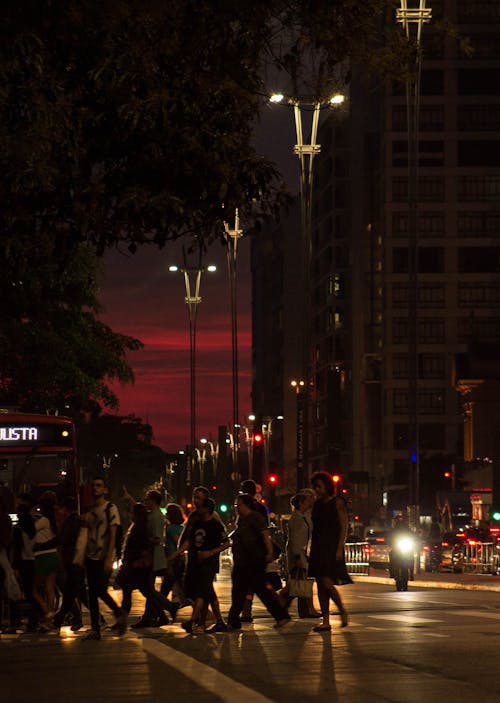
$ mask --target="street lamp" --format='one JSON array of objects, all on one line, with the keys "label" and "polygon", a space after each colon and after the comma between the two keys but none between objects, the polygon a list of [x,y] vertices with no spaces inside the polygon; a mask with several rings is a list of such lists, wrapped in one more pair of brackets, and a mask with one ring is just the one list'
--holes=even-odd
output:
[{"label": "street lamp", "polygon": [[237,247],[239,239],[243,236],[243,231],[239,226],[239,212],[236,207],[234,227],[232,230],[228,223],[224,221],[225,237],[227,248],[228,276],[229,274],[231,319],[232,343],[232,389],[233,411],[233,422],[232,433],[234,436],[234,441],[232,446],[233,452],[233,466],[236,474],[239,470],[238,463],[239,441],[239,383],[238,360],[238,340],[237,317]]},{"label": "street lamp", "polygon": [[432,9],[426,7],[426,0],[400,0],[402,6],[396,9],[396,21],[402,25],[409,42],[414,42],[416,49],[414,67],[408,67],[406,85],[408,155],[408,318],[408,389],[409,457],[408,496],[410,509],[413,514],[412,520],[418,527],[420,496],[419,431],[418,400],[418,251],[418,174],[419,134],[420,83],[421,75],[421,40],[423,25],[431,21]]},{"label": "street lamp", "polygon": [[[312,216],[313,170],[314,157],[320,153],[321,145],[316,143],[321,108],[338,108],[346,102],[345,94],[336,93],[325,100],[302,101],[296,98],[288,98],[281,93],[276,93],[269,97],[272,104],[285,103],[293,108],[297,141],[293,150],[299,159],[300,173],[301,233],[301,257],[303,262],[302,309],[302,343],[300,367],[304,380],[301,390],[302,404],[302,437],[300,442],[302,458],[297,457],[297,488],[306,486],[309,461],[309,393],[311,376],[310,359],[311,334],[310,315],[310,283],[312,252]],[[302,117],[304,112],[312,113],[309,143],[304,143]]]},{"label": "street lamp", "polygon": [[198,266],[188,266],[186,252],[183,247],[184,266],[180,267],[176,265],[169,266],[169,272],[180,272],[184,275],[185,291],[186,295],[184,299],[188,309],[190,352],[190,451],[187,458],[186,485],[191,486],[193,456],[196,440],[196,339],[198,306],[202,300],[200,294],[201,276],[204,271],[213,272],[217,271],[215,265],[202,266],[202,250],[199,249]]}]

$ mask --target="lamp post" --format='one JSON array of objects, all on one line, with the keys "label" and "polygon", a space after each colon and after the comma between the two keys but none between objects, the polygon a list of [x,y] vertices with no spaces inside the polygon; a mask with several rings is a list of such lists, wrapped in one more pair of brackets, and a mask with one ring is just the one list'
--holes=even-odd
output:
[{"label": "lamp post", "polygon": [[239,433],[240,428],[239,419],[239,382],[238,359],[238,340],[237,317],[237,247],[239,239],[243,236],[243,231],[239,226],[239,212],[236,208],[234,228],[232,230],[226,221],[224,225],[227,250],[228,273],[229,277],[230,293],[231,320],[232,342],[232,392],[233,414],[233,423],[232,432],[234,439],[232,446],[234,472],[238,473]]},{"label": "lamp post", "polygon": [[[300,357],[300,367],[304,385],[300,389],[302,404],[302,418],[301,459],[297,458],[297,488],[306,486],[309,461],[309,397],[312,373],[310,356],[311,336],[310,311],[310,282],[312,254],[312,216],[313,170],[314,157],[320,153],[321,145],[316,142],[321,108],[341,107],[345,101],[345,96],[339,92],[326,101],[302,101],[295,98],[286,98],[281,92],[270,96],[270,102],[276,104],[284,102],[293,108],[297,141],[293,150],[299,159],[300,175],[301,231],[301,254],[303,263],[302,296],[302,341]],[[304,144],[302,116],[304,111],[311,112],[311,126],[309,142]]]},{"label": "lamp post", "polygon": [[406,86],[408,157],[408,292],[408,420],[409,454],[408,498],[411,515],[410,520],[417,528],[419,520],[420,488],[419,440],[418,375],[418,350],[419,346],[418,333],[418,177],[419,131],[420,86],[421,70],[421,40],[423,25],[430,22],[432,13],[431,8],[426,8],[426,0],[400,0],[402,6],[396,9],[396,21],[401,23],[409,42],[415,42],[415,66],[408,66]]},{"label": "lamp post", "polygon": [[306,383],[304,380],[291,380],[290,385],[295,390],[297,399],[296,414],[296,455],[297,477],[297,490],[306,487],[306,479],[304,463],[306,459],[304,449],[306,428],[307,401],[305,393]]},{"label": "lamp post", "polygon": [[200,248],[197,266],[188,266],[186,252],[183,248],[184,266],[180,267],[173,265],[169,266],[169,272],[175,272],[180,271],[184,276],[185,290],[186,294],[184,300],[188,308],[190,355],[190,450],[187,457],[186,480],[187,487],[191,485],[193,464],[193,458],[196,441],[196,343],[198,307],[202,300],[200,294],[201,276],[204,271],[213,272],[217,270],[215,265],[202,266],[202,252]]}]

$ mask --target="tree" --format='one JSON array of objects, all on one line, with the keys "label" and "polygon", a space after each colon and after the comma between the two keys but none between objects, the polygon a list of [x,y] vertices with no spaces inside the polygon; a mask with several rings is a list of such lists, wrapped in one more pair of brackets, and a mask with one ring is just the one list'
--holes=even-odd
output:
[{"label": "tree", "polygon": [[188,234],[204,241],[223,231],[222,222],[237,207],[248,210],[257,201],[261,212],[280,205],[282,192],[275,167],[257,155],[251,143],[266,88],[263,76],[273,70],[289,75],[293,90],[307,89],[318,99],[337,81],[348,79],[346,58],[386,71],[404,42],[401,31],[383,31],[384,12],[394,4],[388,0],[265,0],[168,0],[66,0],[5,0],[3,8],[0,49],[0,194],[3,206],[0,215],[2,237],[50,234],[94,243],[101,253],[106,247],[125,240],[131,249],[147,241],[163,246],[170,239]]},{"label": "tree", "polygon": [[85,243],[74,243],[59,237],[31,236],[26,234],[8,243],[0,260],[0,297],[3,302],[0,311],[0,392],[3,404],[14,405],[21,410],[62,412],[75,416],[84,411],[92,410],[100,404],[113,408],[117,406],[117,398],[107,387],[107,380],[133,381],[133,374],[125,359],[126,352],[141,347],[140,341],[114,332],[96,317],[100,309],[97,297],[97,260],[93,251]]}]

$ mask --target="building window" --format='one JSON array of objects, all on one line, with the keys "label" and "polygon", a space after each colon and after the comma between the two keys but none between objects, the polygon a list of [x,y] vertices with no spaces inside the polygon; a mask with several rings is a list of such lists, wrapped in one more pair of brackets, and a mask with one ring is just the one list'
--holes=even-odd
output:
[{"label": "building window", "polygon": [[[421,141],[419,143],[419,166],[444,166],[444,141]],[[399,140],[392,143],[392,165],[395,167],[406,166],[408,162],[408,142]]]},{"label": "building window", "polygon": [[445,410],[445,393],[444,389],[423,389],[418,392],[418,409],[423,414],[444,414]]},{"label": "building window", "polygon": [[[424,212],[419,214],[418,219],[418,234],[422,237],[440,237],[444,235],[445,224],[444,213],[440,212]],[[392,217],[392,231],[393,237],[406,237],[408,234],[408,216],[406,212],[393,212]]]},{"label": "building window", "polygon": [[497,0],[462,0],[458,5],[458,20],[460,23],[473,24],[488,24],[493,20],[500,19],[500,5]]},{"label": "building window", "polygon": [[393,343],[397,344],[402,343],[406,343],[408,339],[408,322],[407,318],[393,318]]},{"label": "building window", "polygon": [[[425,308],[440,308],[445,306],[445,288],[441,285],[420,285],[418,289],[418,302],[420,307]],[[394,284],[392,288],[393,307],[398,308],[406,308],[408,305],[408,288],[407,284]]]},{"label": "building window", "polygon": [[463,96],[496,95],[500,94],[500,68],[484,68],[468,69],[458,69],[457,88],[458,86],[458,95]]},{"label": "building window", "polygon": [[418,194],[420,200],[429,201],[443,201],[445,191],[443,178],[438,176],[423,176],[419,178],[419,185]]},{"label": "building window", "polygon": [[[487,130],[496,131],[500,129],[500,105],[461,105],[458,111],[458,126],[461,131],[482,131]],[[498,52],[500,55],[500,47]]]},{"label": "building window", "polygon": [[460,200],[467,201],[498,201],[500,198],[500,176],[496,175],[487,175],[483,176],[459,176],[458,181],[458,196]]},{"label": "building window", "polygon": [[408,273],[408,247],[395,247],[392,251],[392,257],[393,265],[392,267],[393,273]]},{"label": "building window", "polygon": [[419,273],[444,273],[444,247],[419,247],[418,252],[418,269]]},{"label": "building window", "polygon": [[459,318],[457,322],[458,341],[463,342],[473,339],[478,339],[497,342],[500,341],[500,318],[482,318],[470,316],[470,317]]},{"label": "building window", "polygon": [[500,285],[496,284],[480,285],[469,283],[463,283],[458,285],[458,307],[488,307],[500,304]]},{"label": "building window", "polygon": [[444,343],[445,339],[445,325],[443,319],[423,318],[418,321],[418,337],[420,342],[423,343],[435,344]]},{"label": "building window", "polygon": [[470,166],[497,166],[500,162],[500,141],[490,140],[462,140],[458,142],[457,166],[461,167]]},{"label": "building window", "polygon": [[500,237],[500,213],[496,212],[458,212],[458,235],[461,237]]},{"label": "building window", "polygon": [[426,379],[440,379],[445,377],[445,358],[444,354],[433,354],[423,353],[418,355],[419,378]]},{"label": "building window", "polygon": [[405,354],[395,354],[393,357],[393,378],[408,378],[408,356]]},{"label": "building window", "polygon": [[[421,389],[418,393],[418,409],[421,414],[445,414],[445,394],[444,389]],[[408,389],[394,389],[393,394],[393,410],[395,414],[401,414],[408,411]]]},{"label": "building window", "polygon": [[500,271],[500,247],[458,247],[458,273],[496,273]]},{"label": "building window", "polygon": [[399,414],[408,411],[408,393],[407,389],[394,389],[393,394],[393,409],[394,413]]}]

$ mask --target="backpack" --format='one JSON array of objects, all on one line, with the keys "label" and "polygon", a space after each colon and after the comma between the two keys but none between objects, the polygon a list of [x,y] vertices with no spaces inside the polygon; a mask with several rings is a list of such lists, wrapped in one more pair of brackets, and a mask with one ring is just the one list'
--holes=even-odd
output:
[{"label": "backpack", "polygon": [[[116,558],[120,559],[122,555],[123,541],[124,536],[123,527],[120,523],[117,527],[115,541],[115,548]],[[113,504],[108,501],[105,511],[108,525],[108,532],[110,528],[110,509]]]}]

